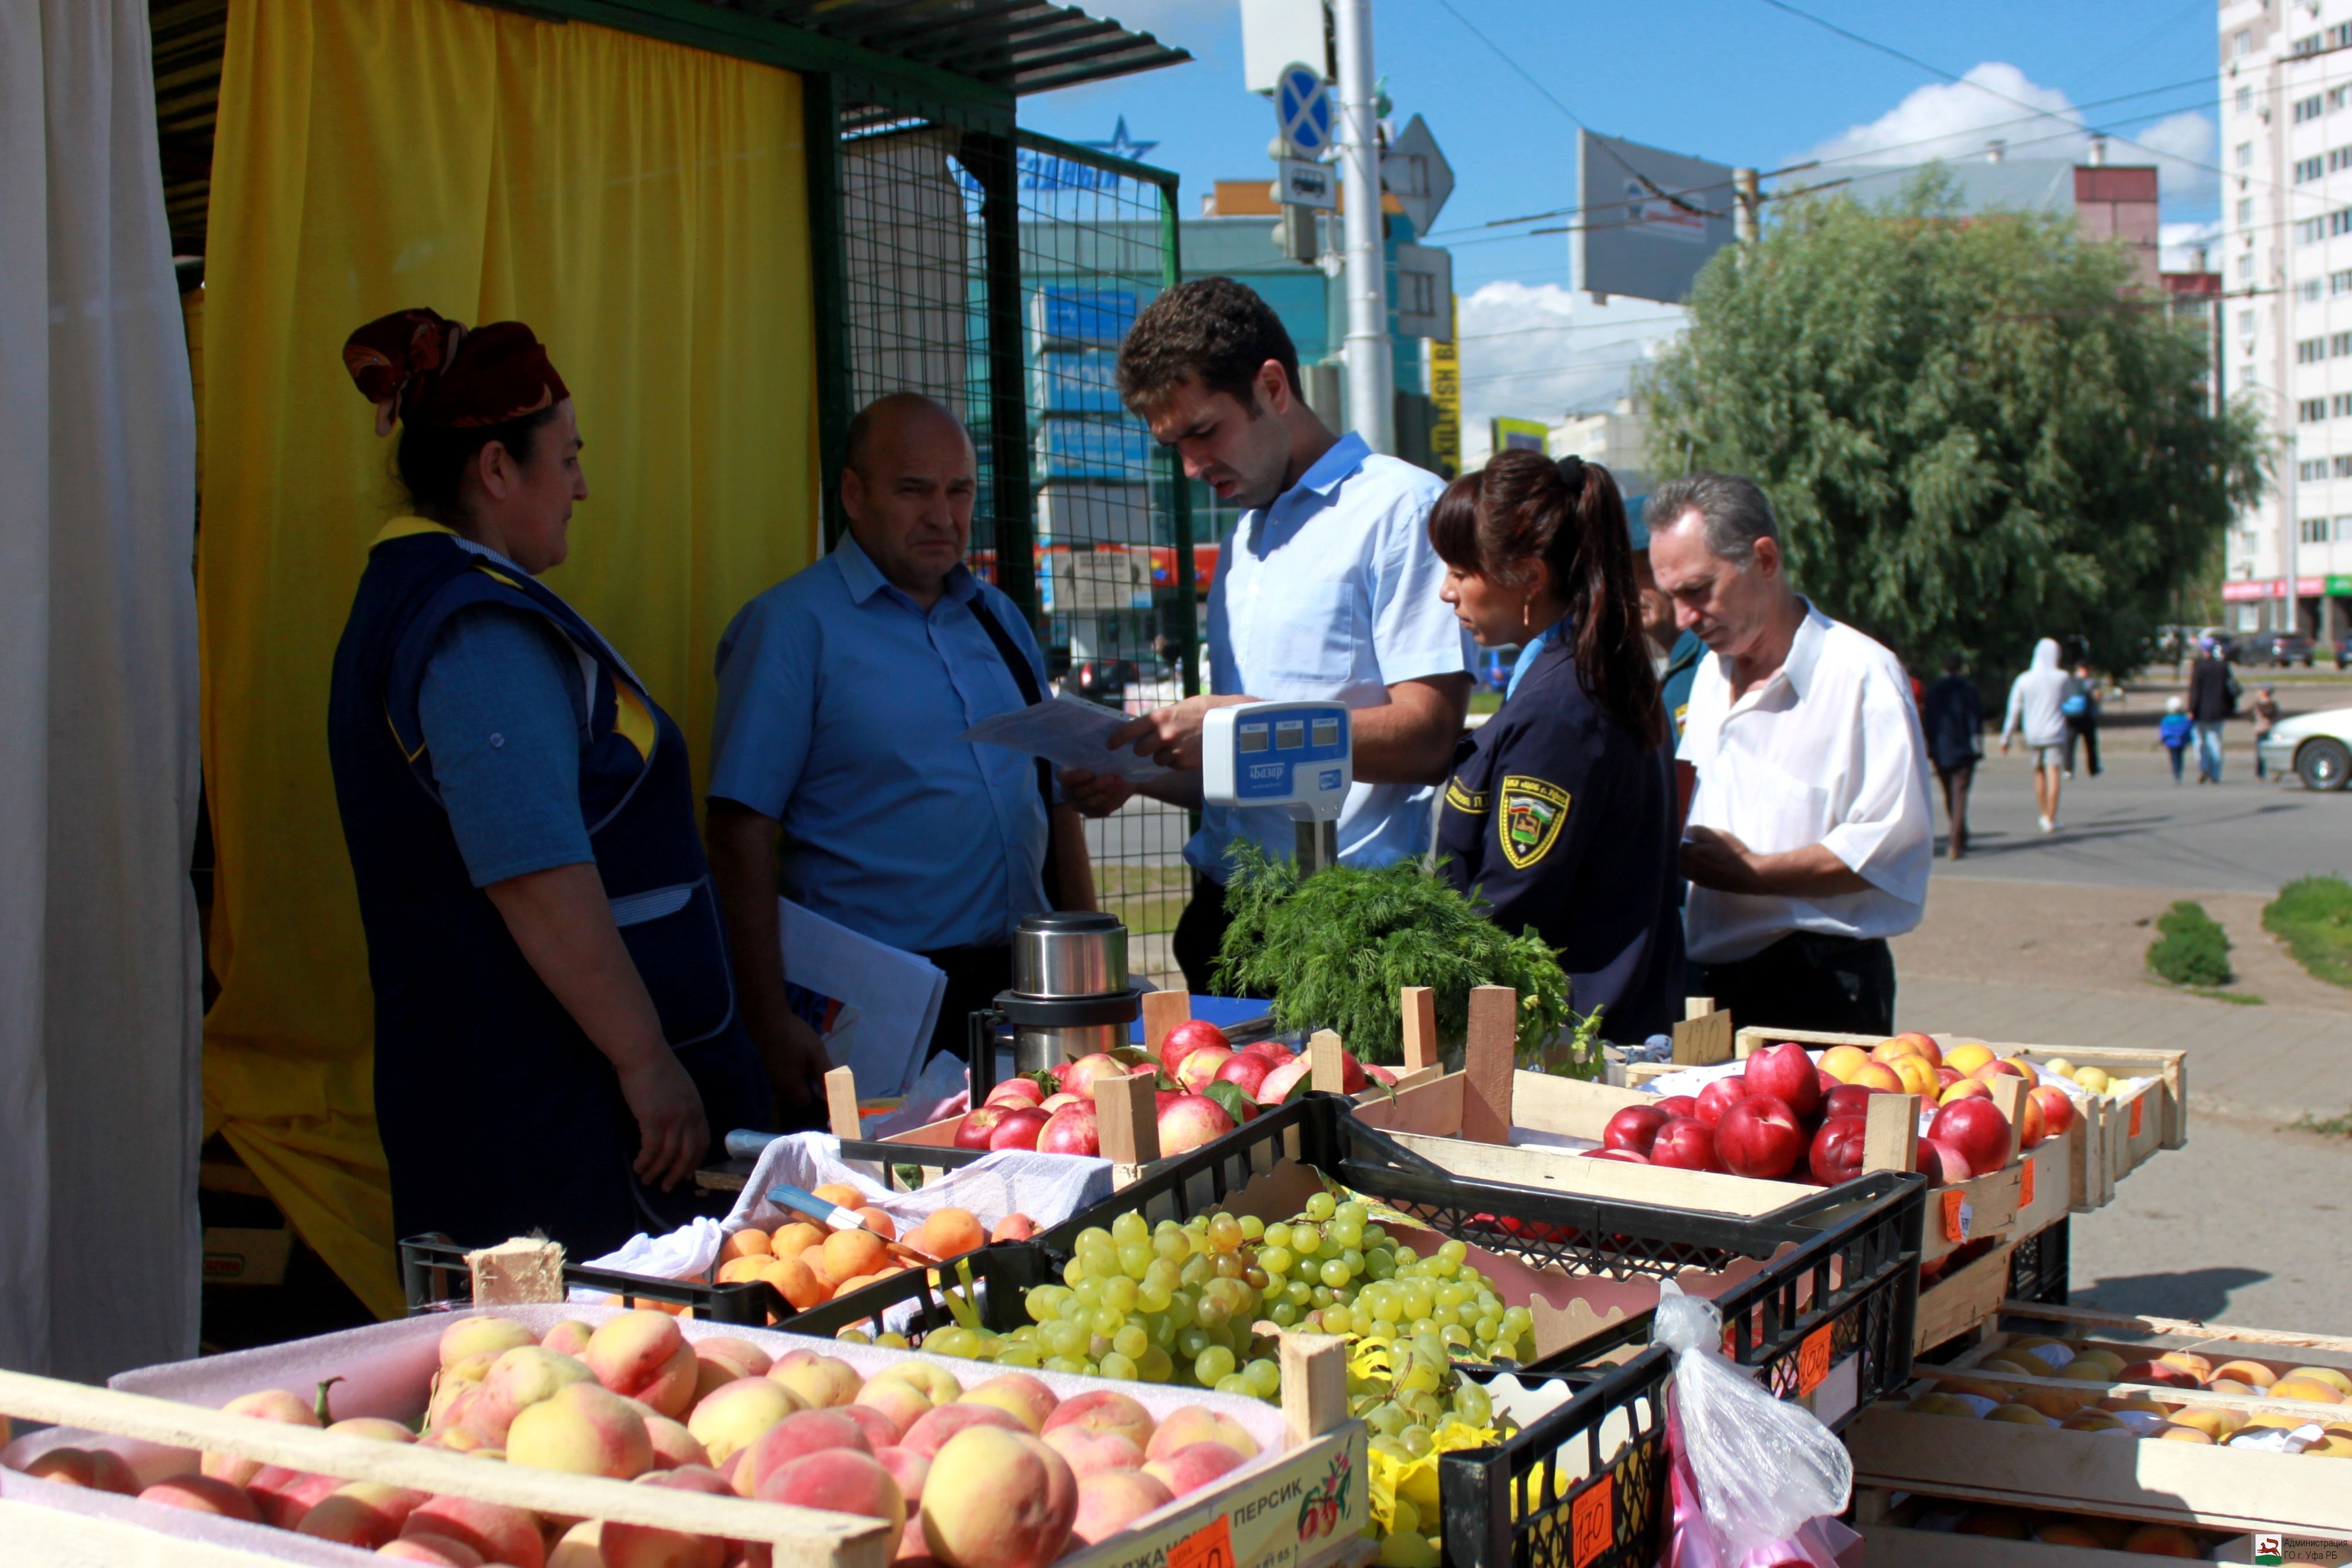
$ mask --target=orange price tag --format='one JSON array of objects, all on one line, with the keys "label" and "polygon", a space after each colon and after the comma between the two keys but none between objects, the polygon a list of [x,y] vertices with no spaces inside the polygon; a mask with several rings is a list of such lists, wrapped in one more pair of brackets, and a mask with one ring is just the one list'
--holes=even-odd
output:
[{"label": "orange price tag", "polygon": [[1584,1568],[1610,1547],[1613,1541],[1613,1474],[1604,1473],[1571,1504],[1571,1568]]},{"label": "orange price tag", "polygon": [[1945,1240],[1956,1244],[1969,1240],[1968,1230],[1972,1210],[1963,1193],[1956,1189],[1947,1189],[1941,1196],[1941,1221]]},{"label": "orange price tag", "polygon": [[1800,1347],[1798,1372],[1798,1392],[1800,1398],[1807,1396],[1825,1379],[1830,1366],[1832,1327],[1825,1323],[1807,1337]]},{"label": "orange price tag", "polygon": [[1208,1525],[1171,1548],[1166,1557],[1167,1568],[1234,1568],[1229,1516],[1220,1515]]},{"label": "orange price tag", "polygon": [[2021,1187],[2020,1207],[2023,1208],[2031,1207],[2034,1200],[2036,1175],[2039,1161],[2030,1157],[2023,1162]]},{"label": "orange price tag", "polygon": [[2144,1093],[2132,1099],[2128,1126],[2128,1137],[2137,1138],[2141,1134],[2146,1097]]}]

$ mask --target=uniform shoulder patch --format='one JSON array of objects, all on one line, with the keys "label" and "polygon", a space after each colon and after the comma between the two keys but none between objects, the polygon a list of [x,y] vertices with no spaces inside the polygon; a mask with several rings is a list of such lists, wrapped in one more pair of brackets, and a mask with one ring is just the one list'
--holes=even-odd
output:
[{"label": "uniform shoulder patch", "polygon": [[1500,792],[1502,808],[1497,823],[1499,844],[1509,864],[1524,871],[1537,862],[1553,847],[1569,815],[1572,798],[1569,791],[1532,776],[1508,775],[1503,779]]},{"label": "uniform shoulder patch", "polygon": [[1457,777],[1449,779],[1444,796],[1445,805],[1468,815],[1485,815],[1490,809],[1490,796],[1485,792],[1469,790]]}]

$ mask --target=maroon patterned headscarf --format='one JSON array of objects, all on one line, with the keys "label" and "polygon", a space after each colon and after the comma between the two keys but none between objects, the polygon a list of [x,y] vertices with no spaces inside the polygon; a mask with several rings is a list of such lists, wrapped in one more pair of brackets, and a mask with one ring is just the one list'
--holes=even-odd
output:
[{"label": "maroon patterned headscarf", "polygon": [[463,429],[502,423],[553,406],[571,394],[530,327],[518,321],[497,322],[472,330],[427,308],[411,308],[382,317],[354,330],[342,348],[344,365],[361,392],[378,407],[377,434],[387,435],[394,422]]}]

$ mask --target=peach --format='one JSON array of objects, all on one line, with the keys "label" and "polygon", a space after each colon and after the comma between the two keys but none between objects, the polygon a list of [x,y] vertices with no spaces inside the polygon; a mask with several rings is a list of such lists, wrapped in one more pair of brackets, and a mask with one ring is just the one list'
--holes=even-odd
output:
[{"label": "peach", "polygon": [[1937,1105],[1946,1105],[1969,1098],[1990,1098],[1990,1088],[1981,1079],[1965,1078],[1941,1090],[1937,1098]]},{"label": "peach", "polygon": [[109,1448],[85,1449],[69,1446],[48,1449],[27,1463],[23,1473],[58,1484],[132,1496],[142,1490],[131,1469],[121,1455]]},{"label": "peach", "polygon": [[496,1503],[447,1496],[434,1496],[413,1511],[403,1526],[403,1535],[425,1534],[463,1543],[488,1561],[516,1568],[542,1568],[546,1551],[536,1517],[523,1510]]},{"label": "peach", "polygon": [[1890,1093],[1912,1092],[1901,1074],[1886,1063],[1876,1061],[1866,1061],[1854,1069],[1845,1082],[1864,1088]]},{"label": "peach", "polygon": [[2237,1411],[2214,1407],[2192,1407],[2175,1411],[2171,1418],[2172,1425],[2203,1431],[2212,1441],[2222,1441],[2246,1423],[2243,1414]]},{"label": "peach", "polygon": [[654,1448],[644,1419],[624,1397],[593,1383],[575,1383],[546,1398],[530,1406],[514,1418],[504,1448],[511,1464],[629,1480],[654,1466]]},{"label": "peach", "polygon": [[902,1437],[900,1446],[934,1458],[940,1449],[958,1433],[975,1426],[988,1425],[1013,1430],[1025,1430],[1017,1417],[993,1404],[957,1404],[942,1406],[920,1417]]},{"label": "peach", "polygon": [[996,1376],[964,1393],[961,1403],[994,1405],[1013,1415],[1034,1434],[1038,1433],[1060,1402],[1057,1396],[1042,1381],[1017,1370]]},{"label": "peach", "polygon": [[2212,1364],[2207,1357],[2190,1353],[2178,1350],[2165,1352],[2153,1359],[2159,1363],[2179,1367],[2189,1373],[2201,1383],[2212,1376]]},{"label": "peach", "polygon": [[759,1484],[754,1496],[761,1500],[854,1514],[887,1521],[895,1537],[904,1530],[908,1505],[893,1473],[870,1455],[843,1448],[808,1453],[771,1471]]},{"label": "peach", "polygon": [[2113,1414],[2099,1409],[2084,1408],[2065,1418],[2062,1425],[2065,1429],[2079,1431],[2128,1431],[2127,1427]]},{"label": "peach", "polygon": [[1245,1462],[1240,1452],[1222,1442],[1208,1441],[1191,1444],[1149,1460],[1143,1472],[1160,1480],[1171,1495],[1181,1496],[1212,1481]]},{"label": "peach", "polygon": [[749,1256],[767,1256],[771,1254],[769,1232],[753,1228],[747,1228],[730,1234],[723,1240],[717,1260],[722,1263]]},{"label": "peach", "polygon": [[493,1359],[508,1349],[540,1343],[540,1337],[524,1325],[511,1319],[488,1315],[475,1315],[457,1320],[443,1331],[438,1342],[439,1365],[446,1368],[474,1355],[486,1354]]},{"label": "peach", "polygon": [[894,1427],[892,1443],[934,1406],[929,1396],[913,1383],[902,1377],[877,1376],[868,1381],[852,1402],[854,1406],[871,1408],[888,1419]]},{"label": "peach", "polygon": [[2315,1379],[2331,1386],[2345,1399],[2352,1400],[2352,1375],[2335,1367],[2305,1366],[2292,1369],[2287,1375]]},{"label": "peach", "polygon": [[2167,1525],[2148,1524],[2135,1528],[2124,1540],[2121,1550],[2130,1552],[2197,1559],[2201,1553],[2194,1540],[2179,1528]]},{"label": "peach", "polygon": [[755,1496],[761,1483],[776,1469],[807,1454],[843,1448],[871,1456],[871,1447],[859,1423],[838,1410],[807,1410],[782,1418],[737,1454],[732,1473],[733,1489],[742,1497]]},{"label": "peach", "polygon": [[[730,1543],[717,1537],[609,1521],[604,1522],[598,1545],[604,1568],[723,1568],[730,1556]],[[636,1479],[638,1483],[719,1497],[732,1495],[727,1482],[706,1466],[648,1473]]]},{"label": "peach", "polygon": [[2038,1427],[2055,1425],[2048,1416],[2028,1406],[2013,1402],[2000,1406],[1986,1415],[1985,1419]]},{"label": "peach", "polygon": [[576,1358],[583,1354],[593,1333],[593,1326],[579,1320],[564,1320],[552,1326],[538,1342],[542,1347]]},{"label": "peach", "polygon": [[547,1552],[544,1568],[609,1568],[601,1552],[602,1521],[587,1521],[574,1525],[563,1533]]},{"label": "peach", "polygon": [[2054,1389],[2031,1387],[2012,1390],[2013,1401],[2036,1410],[2054,1420],[2063,1420],[2091,1401],[2090,1395],[2075,1395]]},{"label": "peach", "polygon": [[1817,1068],[1841,1082],[1849,1083],[1853,1082],[1853,1074],[1863,1065],[1872,1060],[1869,1053],[1853,1045],[1836,1045],[1825,1050],[1816,1062]]},{"label": "peach", "polygon": [[[821,1279],[800,1254],[776,1257],[757,1276],[770,1284],[795,1309],[804,1310],[831,1299],[833,1288],[829,1278]],[[809,1258],[820,1258],[818,1250],[811,1248],[804,1255]]]},{"label": "peach", "polygon": [[1125,1435],[1072,1425],[1050,1429],[1043,1434],[1043,1439],[1063,1456],[1079,1480],[1097,1472],[1118,1469],[1140,1470],[1144,1463],[1143,1450]]},{"label": "peach", "polygon": [[864,1380],[856,1369],[842,1361],[803,1349],[795,1349],[778,1358],[766,1374],[768,1379],[793,1392],[804,1405],[812,1408],[824,1408],[849,1404],[859,1395]]},{"label": "peach", "polygon": [[950,1372],[931,1363],[918,1361],[894,1363],[875,1375],[877,1380],[893,1379],[906,1381],[922,1393],[935,1407],[960,1400],[963,1385]]},{"label": "peach", "polygon": [[1926,1097],[1935,1097],[1939,1090],[1939,1082],[1932,1067],[1920,1057],[1906,1053],[1878,1064],[1893,1071],[1902,1082],[1903,1092]]},{"label": "peach", "polygon": [[246,1485],[245,1490],[258,1511],[263,1523],[283,1530],[293,1530],[310,1510],[344,1483],[340,1478],[304,1472],[275,1465],[265,1465]]},{"label": "peach", "polygon": [[880,1238],[863,1230],[835,1231],[824,1241],[822,1250],[824,1273],[830,1280],[837,1281],[877,1271],[887,1261],[887,1252]]},{"label": "peach", "polygon": [[905,1240],[910,1249],[928,1257],[945,1260],[984,1246],[988,1238],[975,1215],[966,1209],[950,1206],[933,1210]]},{"label": "peach", "polygon": [[780,1258],[798,1256],[811,1248],[820,1246],[828,1233],[824,1228],[805,1221],[799,1221],[779,1228],[770,1236],[771,1255]]},{"label": "peach", "polygon": [[470,1411],[459,1416],[452,1410],[449,1425],[466,1425],[500,1442],[521,1410],[550,1398],[564,1387],[595,1382],[595,1373],[583,1361],[541,1346],[524,1346],[503,1353],[492,1364]]},{"label": "peach", "polygon": [[1183,1406],[1160,1424],[1145,1446],[1147,1460],[1155,1460],[1199,1442],[1221,1442],[1246,1459],[1256,1458],[1260,1448],[1236,1420],[1201,1406]]},{"label": "peach", "polygon": [[2213,1369],[2213,1377],[2230,1379],[2258,1388],[2268,1388],[2277,1381],[2277,1375],[2272,1369],[2261,1363],[2245,1360],[2232,1360],[2220,1364]]},{"label": "peach", "polygon": [[195,1474],[179,1476],[152,1485],[138,1493],[138,1500],[251,1522],[260,1522],[260,1513],[242,1486],[213,1477]]},{"label": "peach", "polygon": [[683,1424],[656,1413],[648,1415],[641,1412],[654,1452],[653,1469],[657,1470],[690,1467],[709,1468],[709,1459],[706,1448]]},{"label": "peach", "polygon": [[1923,1033],[1913,1031],[1893,1037],[1874,1049],[1873,1055],[1884,1060],[1883,1052],[1907,1051],[1924,1060],[1932,1068],[1943,1066],[1944,1057],[1940,1046],[1933,1038]]},{"label": "peach", "polygon": [[662,1312],[636,1310],[605,1321],[595,1331],[582,1359],[602,1385],[614,1393],[640,1400],[659,1413],[675,1418],[685,1415],[690,1406],[697,1380],[696,1355],[673,1318]]},{"label": "peach", "polygon": [[2211,1435],[2200,1427],[2172,1423],[2167,1423],[2158,1427],[2148,1436],[2156,1440],[2178,1441],[2210,1446],[2216,1441]]},{"label": "peach", "polygon": [[712,1465],[723,1464],[730,1456],[746,1448],[777,1422],[807,1407],[795,1394],[770,1378],[744,1378],[720,1387],[698,1405],[688,1420],[688,1430],[704,1448]]},{"label": "peach", "polygon": [[930,1467],[930,1458],[894,1445],[877,1448],[875,1457],[896,1482],[908,1507],[912,1509],[919,1505],[924,1484]]},{"label": "peach", "polygon": [[2269,1390],[2269,1397],[2332,1405],[2342,1403],[2345,1396],[2332,1385],[2308,1375],[2298,1373],[2279,1377]]},{"label": "peach", "polygon": [[900,1431],[889,1416],[873,1406],[854,1403],[832,1407],[856,1422],[866,1438],[869,1448],[878,1452],[882,1448],[895,1446],[899,1442]]},{"label": "peach", "polygon": [[[278,1424],[318,1427],[320,1424],[310,1403],[283,1389],[268,1389],[240,1396],[226,1402],[221,1408],[224,1414],[241,1416]],[[206,1451],[200,1457],[201,1474],[243,1485],[261,1468],[261,1461],[240,1458],[227,1454]]]},{"label": "peach", "polygon": [[429,1431],[453,1423],[452,1410],[461,1397],[479,1389],[496,1358],[478,1355],[468,1357],[454,1366],[441,1369],[433,1376],[424,1427]]},{"label": "peach", "polygon": [[1061,1555],[1068,1542],[1077,1510],[1077,1485],[1066,1462],[1041,1440],[1022,1430],[982,1425],[959,1431],[933,1458],[920,1515],[929,1552],[950,1568],[1045,1568]]},{"label": "peach", "polygon": [[1995,1060],[1995,1053],[1980,1042],[1970,1041],[1958,1044],[1944,1053],[1941,1064],[1951,1067],[1964,1075],[1971,1074],[1987,1063]]},{"label": "peach", "polygon": [[415,1435],[399,1422],[379,1417],[355,1417],[338,1421],[327,1428],[331,1432],[377,1441],[398,1443],[413,1442]]},{"label": "peach", "polygon": [[716,1335],[691,1341],[693,1351],[698,1360],[716,1363],[733,1369],[737,1376],[762,1376],[772,1368],[772,1359],[765,1351],[745,1340],[726,1335]]},{"label": "peach", "polygon": [[1150,1413],[1136,1399],[1114,1390],[1092,1390],[1063,1400],[1045,1423],[1045,1434],[1069,1427],[1080,1427],[1097,1435],[1109,1434],[1122,1437],[1145,1450],[1153,1439],[1155,1424]]},{"label": "peach", "polygon": [[428,1533],[416,1535],[404,1534],[384,1543],[377,1549],[376,1554],[388,1559],[436,1564],[442,1568],[480,1568],[485,1559],[470,1547],[446,1537]]},{"label": "peach", "polygon": [[989,1241],[1016,1240],[1030,1239],[1035,1235],[1035,1225],[1029,1217],[1016,1212],[1009,1214],[989,1232]]},{"label": "peach", "polygon": [[1097,1544],[1128,1527],[1136,1520],[1172,1500],[1173,1493],[1158,1477],[1141,1469],[1111,1469],[1090,1474],[1078,1479],[1078,1506],[1072,1529],[1073,1538],[1088,1545]]},{"label": "peach", "polygon": [[399,1534],[408,1516],[427,1500],[425,1493],[373,1482],[351,1482],[338,1488],[310,1509],[296,1527],[297,1532],[373,1551]]}]

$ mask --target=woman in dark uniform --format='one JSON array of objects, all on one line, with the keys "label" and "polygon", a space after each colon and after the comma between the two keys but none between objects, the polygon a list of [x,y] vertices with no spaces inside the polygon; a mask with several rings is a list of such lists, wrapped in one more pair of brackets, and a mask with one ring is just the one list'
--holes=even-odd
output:
[{"label": "woman in dark uniform", "polygon": [[399,1236],[437,1231],[475,1246],[540,1229],[584,1259],[685,1218],[688,1177],[714,1134],[770,1122],[765,1074],[739,1020],[680,733],[604,638],[535,577],[565,559],[570,511],[587,494],[570,394],[528,326],[506,321],[471,331],[428,310],[406,310],[363,326],[344,345],[346,368],[377,410],[379,435],[402,426],[396,465],[415,515],[396,517],[375,538],[335,660],[329,714],[331,760],[365,932],[375,1004],[375,1098]]},{"label": "woman in dark uniform", "polygon": [[1443,803],[1436,841],[1444,875],[1481,902],[1493,921],[1515,932],[1531,929],[1559,954],[1577,1012],[1602,1011],[1604,1038],[1631,1042],[1667,1030],[1679,1014],[1684,956],[1675,867],[1677,824],[1665,718],[1643,628],[1624,507],[1612,476],[1601,466],[1514,449],[1452,482],[1430,513],[1431,543],[1449,570],[1442,595],[1481,646],[1520,645],[1501,709],[1461,743]]}]

